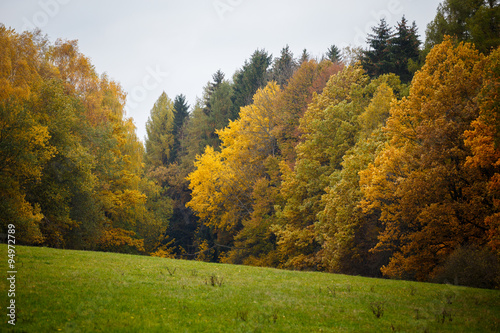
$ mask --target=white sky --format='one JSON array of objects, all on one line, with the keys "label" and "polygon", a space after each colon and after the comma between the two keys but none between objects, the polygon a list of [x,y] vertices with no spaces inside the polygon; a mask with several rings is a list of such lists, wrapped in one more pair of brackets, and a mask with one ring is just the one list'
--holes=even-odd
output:
[{"label": "white sky", "polygon": [[37,26],[53,41],[59,38],[79,41],[80,51],[91,59],[99,74],[105,72],[114,80],[119,82],[127,93],[127,116],[133,117],[139,138],[143,141],[145,134],[145,122],[154,103],[163,90],[173,100],[177,94],[185,94],[191,107],[202,94],[203,88],[217,70],[221,69],[229,80],[256,49],[264,49],[274,56],[279,56],[280,51],[287,43],[297,58],[305,47],[312,57],[320,57],[333,43],[341,48],[348,45],[363,46],[367,34],[384,16],[392,27],[405,15],[409,22],[416,21],[423,42],[427,25],[434,17],[440,0],[288,0],[193,0],[189,1],[157,0],[134,1],[130,0],[0,0],[0,23],[17,31],[30,30]]}]

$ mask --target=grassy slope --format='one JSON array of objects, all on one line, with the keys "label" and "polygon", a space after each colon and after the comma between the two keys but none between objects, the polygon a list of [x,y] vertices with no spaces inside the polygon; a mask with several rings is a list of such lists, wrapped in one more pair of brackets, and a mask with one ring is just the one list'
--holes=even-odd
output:
[{"label": "grassy slope", "polygon": [[[13,331],[40,332],[64,331],[71,332],[260,332],[392,332],[434,332],[439,331],[468,332],[500,332],[500,291],[484,290],[451,286],[365,278],[322,273],[285,271],[272,269],[204,263],[138,256],[17,246],[18,267],[16,298],[18,321]],[[11,325],[6,324],[7,280],[1,279],[3,319],[0,331],[6,331]],[[6,245],[0,245],[1,252],[7,262]],[[384,311],[378,320],[375,315],[377,308]]]}]

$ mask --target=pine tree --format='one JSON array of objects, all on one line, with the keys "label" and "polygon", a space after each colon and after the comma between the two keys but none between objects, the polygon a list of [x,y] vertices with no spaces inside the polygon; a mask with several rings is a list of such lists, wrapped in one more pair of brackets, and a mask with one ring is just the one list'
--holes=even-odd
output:
[{"label": "pine tree", "polygon": [[256,50],[252,55],[250,61],[245,61],[244,67],[235,73],[233,78],[234,84],[234,93],[232,99],[233,103],[234,113],[239,115],[240,107],[248,105],[252,103],[252,99],[257,89],[266,86],[268,75],[268,68],[271,64],[272,60],[272,56],[268,55],[267,51],[263,50]]},{"label": "pine tree", "polygon": [[180,140],[183,134],[183,125],[187,120],[189,116],[189,106],[186,101],[186,97],[182,94],[175,96],[174,103],[174,124],[172,133],[174,136],[174,143],[172,148],[172,152],[169,161],[171,163],[177,161],[181,153],[181,149]]},{"label": "pine tree", "polygon": [[368,35],[367,42],[369,45],[369,49],[363,52],[361,63],[363,67],[371,77],[378,76],[382,74],[394,72],[393,59],[391,49],[391,40],[393,37],[393,33],[392,28],[388,26],[386,20],[381,18],[380,24],[376,27],[372,28],[373,33]]},{"label": "pine tree", "polygon": [[391,41],[391,50],[394,61],[394,73],[401,77],[402,82],[407,82],[411,81],[412,75],[410,72],[408,67],[410,58],[414,62],[418,61],[420,53],[419,47],[421,43],[418,38],[418,34],[415,21],[411,26],[406,25],[408,22],[403,15],[401,22],[398,23],[394,37]]},{"label": "pine tree", "polygon": [[303,49],[299,62],[301,64],[307,61],[309,61],[310,57],[310,56],[306,49]]},{"label": "pine tree", "polygon": [[271,79],[277,82],[281,86],[285,86],[294,73],[297,67],[297,64],[293,56],[293,54],[290,50],[287,44],[281,51],[280,57],[275,59],[271,71]]},{"label": "pine tree", "polygon": [[339,48],[335,45],[332,45],[327,51],[326,55],[326,59],[327,59],[334,63],[340,62],[342,61],[341,52]]}]

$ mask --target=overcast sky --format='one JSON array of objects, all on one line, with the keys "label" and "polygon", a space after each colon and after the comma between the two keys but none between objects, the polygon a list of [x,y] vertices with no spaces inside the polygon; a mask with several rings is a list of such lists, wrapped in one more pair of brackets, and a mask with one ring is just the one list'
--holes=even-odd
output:
[{"label": "overcast sky", "polygon": [[405,15],[409,22],[416,21],[423,42],[426,25],[434,18],[440,0],[306,0],[193,0],[189,1],[157,0],[136,1],[128,0],[0,0],[0,23],[19,32],[39,27],[53,42],[58,38],[79,41],[80,51],[91,59],[98,73],[107,73],[109,77],[119,82],[127,93],[127,116],[133,117],[139,138],[144,139],[146,122],[153,105],[163,90],[172,99],[179,94],[185,94],[191,107],[202,94],[203,88],[217,70],[221,69],[229,80],[256,49],[264,49],[274,56],[278,56],[282,48],[287,44],[297,58],[305,47],[312,57],[321,57],[332,44],[342,47],[349,46],[363,46],[367,34],[383,16],[392,27]]}]

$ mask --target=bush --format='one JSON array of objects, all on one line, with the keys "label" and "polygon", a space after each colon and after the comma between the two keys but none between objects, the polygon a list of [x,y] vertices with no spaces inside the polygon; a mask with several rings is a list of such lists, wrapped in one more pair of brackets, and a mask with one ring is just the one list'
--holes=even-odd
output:
[{"label": "bush", "polygon": [[474,247],[460,247],[453,252],[442,266],[438,268],[435,277],[435,282],[444,283],[451,283],[458,285],[481,288],[487,288],[491,289],[500,287],[500,263],[496,255],[491,252],[487,249],[481,249]]}]

